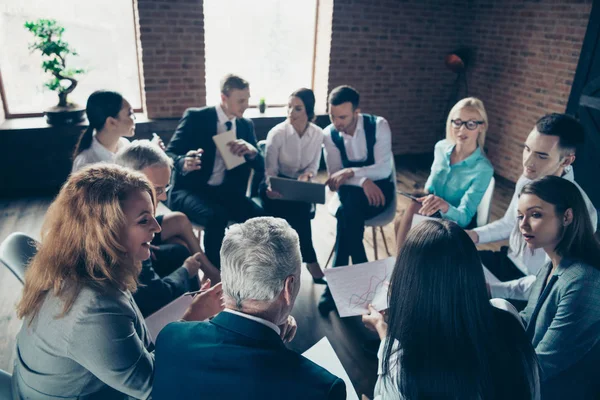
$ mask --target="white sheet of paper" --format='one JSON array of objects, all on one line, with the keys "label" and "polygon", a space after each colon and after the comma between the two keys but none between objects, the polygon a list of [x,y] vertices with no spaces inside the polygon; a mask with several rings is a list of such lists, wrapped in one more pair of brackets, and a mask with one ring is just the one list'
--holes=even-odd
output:
[{"label": "white sheet of paper", "polygon": [[421,222],[427,220],[437,220],[440,218],[433,218],[428,216],[424,216],[419,214],[414,213],[412,222],[411,226],[411,229]]},{"label": "white sheet of paper", "polygon": [[343,267],[326,269],[325,272],[329,288],[336,304],[340,317],[345,317],[365,314],[368,310],[368,304],[372,304],[378,310],[382,310],[388,308],[387,295],[389,284],[395,261],[395,257],[388,258],[367,263]]},{"label": "white sheet of paper", "polygon": [[151,338],[154,343],[160,331],[169,323],[180,320],[189,306],[191,305],[193,297],[192,295],[182,295],[154,313],[145,318],[145,322]]},{"label": "white sheet of paper", "polygon": [[501,281],[494,275],[484,266],[482,265],[483,270],[485,279],[487,283],[492,285],[493,284],[500,283]]},{"label": "white sheet of paper", "polygon": [[324,368],[331,373],[344,381],[346,385],[347,400],[359,400],[359,398],[346,371],[326,336],[322,338],[322,339],[302,354],[306,358],[312,361],[316,364]]},{"label": "white sheet of paper", "polygon": [[231,153],[229,146],[226,144],[237,139],[234,131],[230,130],[213,136],[213,140],[219,152],[225,163],[227,170],[230,170],[246,162],[244,157],[237,156]]}]

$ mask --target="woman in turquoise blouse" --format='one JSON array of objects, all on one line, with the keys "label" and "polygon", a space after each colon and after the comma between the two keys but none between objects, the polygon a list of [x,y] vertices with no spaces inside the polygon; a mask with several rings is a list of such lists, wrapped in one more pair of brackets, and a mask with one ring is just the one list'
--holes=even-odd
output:
[{"label": "woman in turquoise blouse", "polygon": [[413,201],[403,215],[397,218],[395,224],[398,249],[402,246],[411,227],[414,214],[429,216],[437,215],[455,222],[463,228],[468,227],[475,215],[478,206],[488,187],[493,174],[493,167],[484,154],[483,147],[488,126],[488,118],[482,101],[472,96],[461,100],[453,107],[448,116],[446,127],[446,138],[438,142],[435,147],[434,158],[430,175],[425,185],[426,194]]}]

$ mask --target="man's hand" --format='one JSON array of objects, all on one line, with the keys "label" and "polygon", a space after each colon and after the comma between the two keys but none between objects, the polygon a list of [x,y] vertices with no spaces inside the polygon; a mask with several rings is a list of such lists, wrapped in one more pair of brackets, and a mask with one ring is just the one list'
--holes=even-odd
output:
[{"label": "man's hand", "polygon": [[231,153],[239,157],[246,156],[250,159],[254,159],[258,153],[258,150],[253,146],[244,140],[242,139],[237,139],[226,144],[229,146]]},{"label": "man's hand", "polygon": [[421,203],[422,205],[421,209],[419,210],[419,214],[426,216],[430,216],[439,210],[444,213],[448,212],[449,205],[446,201],[439,197],[434,195],[426,195],[428,196],[418,198],[417,201]]},{"label": "man's hand", "polygon": [[347,168],[336,172],[329,177],[325,183],[325,184],[329,186],[330,190],[337,191],[346,181],[354,176],[354,172],[351,168]]},{"label": "man's hand", "polygon": [[379,187],[370,179],[367,179],[363,182],[362,187],[367,198],[370,206],[380,207],[385,205],[385,197],[383,193]]},{"label": "man's hand", "polygon": [[378,334],[382,341],[387,335],[387,330],[388,326],[384,318],[383,314],[379,312],[370,304],[368,306],[368,314],[362,315],[362,321],[366,328]]},{"label": "man's hand", "polygon": [[208,279],[213,283],[219,283],[221,280],[220,271],[210,262],[205,254],[201,251],[196,253],[192,257],[200,263],[199,269],[203,272],[201,282],[203,285]]},{"label": "man's hand", "polygon": [[289,343],[294,339],[297,329],[297,324],[293,316],[290,315],[285,323],[279,326],[280,330],[280,335],[284,343]]},{"label": "man's hand", "polygon": [[309,182],[312,180],[313,176],[314,175],[310,172],[308,172],[301,174],[297,179],[298,181]]},{"label": "man's hand", "polygon": [[184,159],[184,163],[182,169],[184,172],[188,172],[198,170],[201,168],[201,158],[203,151],[200,147],[199,149],[195,150],[191,150],[187,152]]},{"label": "man's hand", "polygon": [[214,287],[210,288],[210,280],[208,280],[201,288],[201,290],[207,290],[194,296],[192,303],[183,315],[182,319],[188,321],[203,321],[221,312],[224,308],[222,297],[223,293],[221,283],[216,284]]},{"label": "man's hand", "polygon": [[160,137],[155,133],[153,133],[151,143],[152,143],[156,145],[164,151],[166,150],[166,145],[165,147],[164,143]]},{"label": "man's hand", "polygon": [[466,232],[473,242],[473,243],[477,244],[479,242],[479,238],[478,233],[472,230],[467,230],[464,232]]}]

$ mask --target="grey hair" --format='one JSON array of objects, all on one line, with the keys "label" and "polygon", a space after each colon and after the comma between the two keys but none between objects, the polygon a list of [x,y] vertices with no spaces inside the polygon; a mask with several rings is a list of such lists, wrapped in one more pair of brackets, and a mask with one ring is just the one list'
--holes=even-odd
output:
[{"label": "grey hair", "polygon": [[237,308],[242,308],[242,304],[245,300],[270,301],[274,300],[283,290],[285,281],[288,276],[297,274],[301,264],[301,260],[298,235],[284,219],[270,217],[258,217],[249,220],[242,224],[237,224],[230,227],[224,238],[220,252],[222,287],[225,295],[235,301]]},{"label": "grey hair", "polygon": [[147,167],[156,166],[168,167],[172,168],[173,162],[171,158],[161,149],[155,144],[147,140],[135,140],[128,146],[120,150],[116,155],[114,161],[115,164],[135,170],[140,171]]}]

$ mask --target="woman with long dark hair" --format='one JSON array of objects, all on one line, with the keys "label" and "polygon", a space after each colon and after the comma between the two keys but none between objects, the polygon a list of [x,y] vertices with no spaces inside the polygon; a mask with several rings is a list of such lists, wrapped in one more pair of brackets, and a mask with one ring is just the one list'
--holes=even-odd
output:
[{"label": "woman with long dark hair", "polygon": [[600,357],[600,243],[595,236],[585,202],[580,191],[573,183],[555,176],[547,176],[524,186],[519,197],[517,218],[526,246],[522,251],[528,251],[543,247],[551,261],[538,272],[535,283],[532,287],[527,307],[520,313],[527,326],[527,332],[535,348],[541,367],[541,386],[543,399],[597,399],[600,394],[597,373]]},{"label": "woman with long dark hair", "polygon": [[[375,390],[376,399],[539,399],[538,368],[534,351],[517,316],[490,304],[481,264],[475,246],[464,231],[455,223],[445,220],[423,221],[409,232],[404,246],[400,251],[390,283],[388,318],[387,324],[382,315],[371,307],[370,314],[363,317],[366,326],[376,331],[382,340],[379,352],[379,377]],[[494,303],[504,307],[504,300]]]}]

